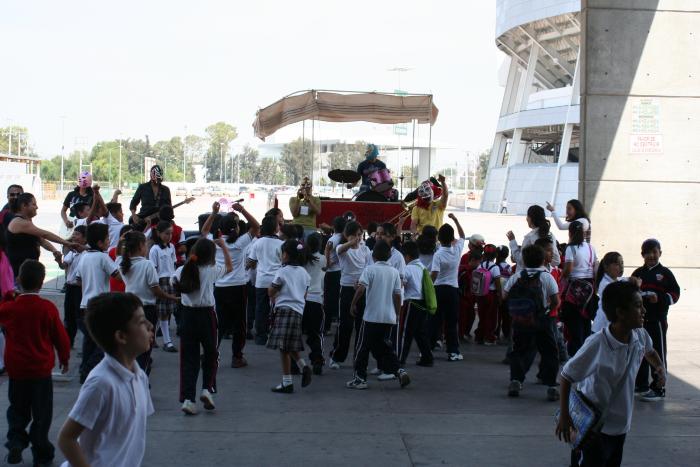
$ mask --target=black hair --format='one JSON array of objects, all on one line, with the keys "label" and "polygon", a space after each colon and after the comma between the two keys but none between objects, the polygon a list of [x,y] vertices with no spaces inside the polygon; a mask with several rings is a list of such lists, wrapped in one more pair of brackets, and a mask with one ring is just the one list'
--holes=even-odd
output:
[{"label": "black hair", "polygon": [[80,202],[79,203],[75,203],[73,206],[73,212],[76,213],[76,218],[78,214],[82,214],[86,209],[88,212],[85,212],[86,217],[88,213],[89,213],[90,205],[86,203]]},{"label": "black hair", "polygon": [[596,273],[595,286],[596,290],[598,289],[601,281],[605,274],[605,269],[612,264],[614,264],[622,260],[622,256],[619,252],[613,251],[605,254],[601,260],[598,269]]},{"label": "black hair", "polygon": [[479,263],[482,259],[483,255],[483,250],[479,248],[476,249],[474,249],[469,252],[470,257],[469,255],[470,260],[479,261]]},{"label": "black hair", "polygon": [[649,252],[655,248],[659,249],[660,252],[661,250],[661,245],[659,241],[655,239],[651,238],[653,239],[648,239],[643,242],[642,244],[641,251],[642,255],[643,255]]},{"label": "black hair", "polygon": [[116,256],[120,256],[123,249],[123,242],[122,237],[128,232],[135,231],[135,228],[131,225],[125,225],[120,229],[119,236],[120,240],[117,244],[116,249]]},{"label": "black hair", "polygon": [[226,243],[230,244],[236,241],[241,231],[241,227],[238,220],[236,216],[230,213],[222,217],[220,224],[220,230],[222,234],[226,236]]},{"label": "black hair", "polygon": [[277,216],[281,213],[282,213],[281,209],[277,208],[272,208],[265,213],[265,217],[270,216],[276,217]]},{"label": "black hair", "polygon": [[199,266],[214,265],[216,249],[215,243],[210,240],[205,238],[199,238],[191,249],[191,253],[183,267],[178,285],[178,290],[183,293],[191,293],[200,289],[200,285]]},{"label": "black hair", "polygon": [[510,251],[508,247],[504,245],[502,245],[498,247],[497,261],[499,263],[505,262],[509,256],[510,255]]},{"label": "black hair", "polygon": [[342,216],[346,221],[346,222],[355,221],[356,221],[357,217],[353,211],[347,210],[349,211],[345,211]]},{"label": "black hair", "polygon": [[379,225],[377,222],[372,221],[367,224],[366,232],[369,234],[375,233]]},{"label": "black hair", "polygon": [[403,244],[402,251],[404,255],[409,257],[414,260],[419,258],[419,248],[417,243],[412,241],[408,241]]},{"label": "black hair", "polygon": [[109,230],[107,225],[105,224],[95,222],[88,225],[86,238],[88,246],[92,249],[98,249],[98,242],[108,240],[109,236]]},{"label": "black hair", "polygon": [[289,239],[297,240],[299,239],[297,230],[295,226],[291,224],[284,224],[284,225],[280,227],[280,233],[286,238],[284,239],[291,240]]},{"label": "black hair", "polygon": [[130,271],[132,264],[131,257],[135,256],[140,247],[146,243],[146,236],[141,232],[135,231],[131,231],[126,233],[123,240],[122,251],[121,272],[125,274]]},{"label": "black hair", "polygon": [[391,246],[385,242],[377,242],[372,252],[373,258],[377,261],[388,261],[391,256]]},{"label": "black hair", "polygon": [[454,228],[449,224],[443,224],[438,231],[438,238],[439,242],[443,245],[450,245],[455,238],[454,235]]},{"label": "black hair", "polygon": [[522,258],[526,268],[537,268],[541,267],[544,263],[545,253],[543,248],[537,245],[532,244],[522,249]]},{"label": "black hair", "polygon": [[172,221],[160,220],[156,227],[151,230],[151,239],[155,245],[157,245],[162,249],[168,248],[169,244],[167,244],[162,241],[160,237],[160,233],[165,232],[167,229],[172,228]]},{"label": "black hair", "polygon": [[261,223],[260,232],[261,236],[274,236],[278,229],[278,223],[276,217],[273,215],[266,215],[263,219]]},{"label": "black hair", "polygon": [[581,246],[584,242],[584,233],[583,224],[578,221],[574,221],[569,224],[568,230],[569,234],[569,240],[568,244],[571,246]]},{"label": "black hair", "polygon": [[483,260],[486,261],[494,261],[496,258],[498,254],[498,250],[496,246],[492,244],[488,244],[484,246],[483,253]]},{"label": "black hair", "polygon": [[161,221],[165,220],[166,221],[172,221],[174,218],[174,210],[172,206],[162,206],[158,212],[158,217]]},{"label": "black hair", "polygon": [[113,292],[115,293],[103,293],[89,300],[85,316],[85,324],[93,340],[108,354],[113,355],[118,348],[115,338],[115,332],[120,331],[126,332],[129,323],[138,309],[144,307],[141,301],[136,295],[129,293]]},{"label": "black hair", "polygon": [[538,229],[539,238],[543,238],[549,235],[551,225],[549,220],[547,220],[546,215],[544,210],[541,206],[537,205],[531,205],[527,211],[527,215],[530,219],[534,227]]},{"label": "black hair", "polygon": [[14,188],[19,188],[23,192],[24,190],[22,186],[17,184],[12,184],[7,187],[6,193],[9,195],[10,190]]},{"label": "black hair", "polygon": [[31,259],[27,259],[20,265],[18,279],[22,291],[27,292],[35,291],[40,289],[43,283],[45,276],[45,267],[41,262]]},{"label": "black hair", "polygon": [[321,245],[322,241],[322,237],[319,233],[315,232],[307,237],[305,244],[309,255],[312,255],[320,252]]},{"label": "black hair", "polygon": [[430,225],[426,225],[417,239],[417,242],[419,249],[420,254],[424,254],[429,255],[434,253],[436,248],[437,237],[438,231],[434,226]]},{"label": "black hair", "polygon": [[121,203],[113,203],[111,202],[106,204],[106,207],[109,213],[113,215],[113,216],[121,211],[122,211],[122,207]]},{"label": "black hair", "polygon": [[287,239],[281,246],[281,252],[287,254],[288,261],[284,264],[292,266],[305,266],[308,261],[306,250],[302,243],[295,239]]},{"label": "black hair", "polygon": [[574,210],[575,214],[573,219],[566,219],[570,221],[575,220],[581,218],[585,218],[590,222],[589,217],[585,210],[585,209],[580,201],[576,199],[572,199],[567,202],[568,206],[569,204]]},{"label": "black hair", "polygon": [[639,289],[636,284],[626,281],[617,281],[609,284],[602,293],[602,305],[606,318],[612,323],[617,322],[617,309],[629,307],[635,298],[635,294],[639,293]]},{"label": "black hair", "polygon": [[295,230],[295,237],[301,241],[304,237],[304,228],[302,225],[298,224],[292,224]]},{"label": "black hair", "polygon": [[395,237],[397,233],[396,226],[393,224],[388,222],[386,223],[381,224],[382,230],[383,228],[384,235]]},{"label": "black hair", "polygon": [[35,198],[33,194],[29,193],[23,193],[13,199],[9,200],[9,206],[12,213],[18,213],[22,207],[30,204]]},{"label": "black hair", "polygon": [[343,233],[345,226],[347,222],[345,218],[341,216],[338,216],[333,219],[333,229],[335,233]]},{"label": "black hair", "polygon": [[350,221],[348,222],[347,222],[343,232],[343,236],[345,241],[347,241],[348,237],[352,235],[355,235],[362,231],[362,227],[358,222],[354,221]]},{"label": "black hair", "polygon": [[547,237],[543,238],[539,238],[535,240],[534,244],[539,246],[546,250],[547,247],[552,246],[553,243],[551,239]]},{"label": "black hair", "polygon": [[87,227],[88,226],[83,225],[79,225],[74,228],[73,231],[76,232],[80,233],[83,237],[86,237]]}]

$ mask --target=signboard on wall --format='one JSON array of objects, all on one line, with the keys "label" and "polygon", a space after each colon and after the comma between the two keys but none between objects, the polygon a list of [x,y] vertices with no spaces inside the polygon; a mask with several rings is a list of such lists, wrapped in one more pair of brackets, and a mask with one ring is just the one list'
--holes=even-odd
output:
[{"label": "signboard on wall", "polygon": [[660,120],[660,104],[658,98],[640,98],[634,103],[632,111],[631,133],[629,143],[629,154],[663,154],[663,138],[661,133]]}]

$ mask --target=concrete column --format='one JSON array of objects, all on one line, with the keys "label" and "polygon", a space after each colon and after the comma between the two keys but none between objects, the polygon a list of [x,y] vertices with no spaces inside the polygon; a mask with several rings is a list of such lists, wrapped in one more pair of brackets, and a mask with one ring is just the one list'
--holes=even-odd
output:
[{"label": "concrete column", "polygon": [[431,151],[427,148],[420,148],[418,152],[419,157],[417,171],[417,183],[419,184],[423,181],[428,179],[431,175],[430,170],[430,163],[431,157],[435,157],[435,148]]},{"label": "concrete column", "polygon": [[697,142],[700,131],[700,2],[692,0],[582,0],[581,127],[580,198],[591,213],[594,245],[599,248],[600,258],[607,251],[617,250],[624,256],[626,265],[632,267],[641,264],[640,245],[645,238],[654,237],[661,241],[663,253],[662,262],[673,270],[682,288],[692,291],[700,281],[700,259],[693,252],[696,248],[697,229],[700,224],[700,159]]}]

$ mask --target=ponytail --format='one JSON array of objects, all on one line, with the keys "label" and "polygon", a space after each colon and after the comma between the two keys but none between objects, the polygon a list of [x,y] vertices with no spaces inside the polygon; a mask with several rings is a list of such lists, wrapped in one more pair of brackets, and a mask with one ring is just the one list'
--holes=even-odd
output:
[{"label": "ponytail", "polygon": [[532,225],[538,229],[539,238],[545,238],[549,237],[551,224],[549,220],[546,217],[544,209],[538,205],[531,205],[527,211],[527,215],[532,223]]},{"label": "ponytail", "polygon": [[127,274],[130,270],[132,265],[131,256],[136,254],[139,248],[146,243],[146,239],[143,233],[136,231],[130,231],[125,234],[122,242],[122,259],[120,269],[123,274]]},{"label": "ponytail", "polygon": [[200,289],[201,285],[200,280],[199,267],[213,264],[215,260],[215,255],[216,249],[215,245],[212,241],[205,238],[200,238],[193,246],[190,255],[185,264],[181,273],[180,280],[177,287],[179,292],[187,294],[194,292]]},{"label": "ponytail", "polygon": [[306,247],[300,242],[294,239],[289,239],[284,242],[281,247],[281,251],[287,254],[288,260],[287,265],[304,266],[310,262],[314,262],[318,259],[312,255],[308,254]]}]

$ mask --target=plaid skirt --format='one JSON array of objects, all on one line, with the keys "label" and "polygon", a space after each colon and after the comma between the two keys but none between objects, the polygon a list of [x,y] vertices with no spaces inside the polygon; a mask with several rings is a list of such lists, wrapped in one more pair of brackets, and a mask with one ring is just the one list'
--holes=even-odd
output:
[{"label": "plaid skirt", "polygon": [[[164,321],[168,320],[175,311],[178,303],[170,300],[164,300],[160,298],[156,300],[156,306],[159,320]],[[168,294],[174,294],[174,290],[170,283],[169,277],[159,278],[159,285],[162,291]]]},{"label": "plaid skirt", "polygon": [[304,349],[302,338],[302,314],[286,307],[275,308],[273,321],[266,346],[271,349],[279,350],[287,352],[303,351]]}]

